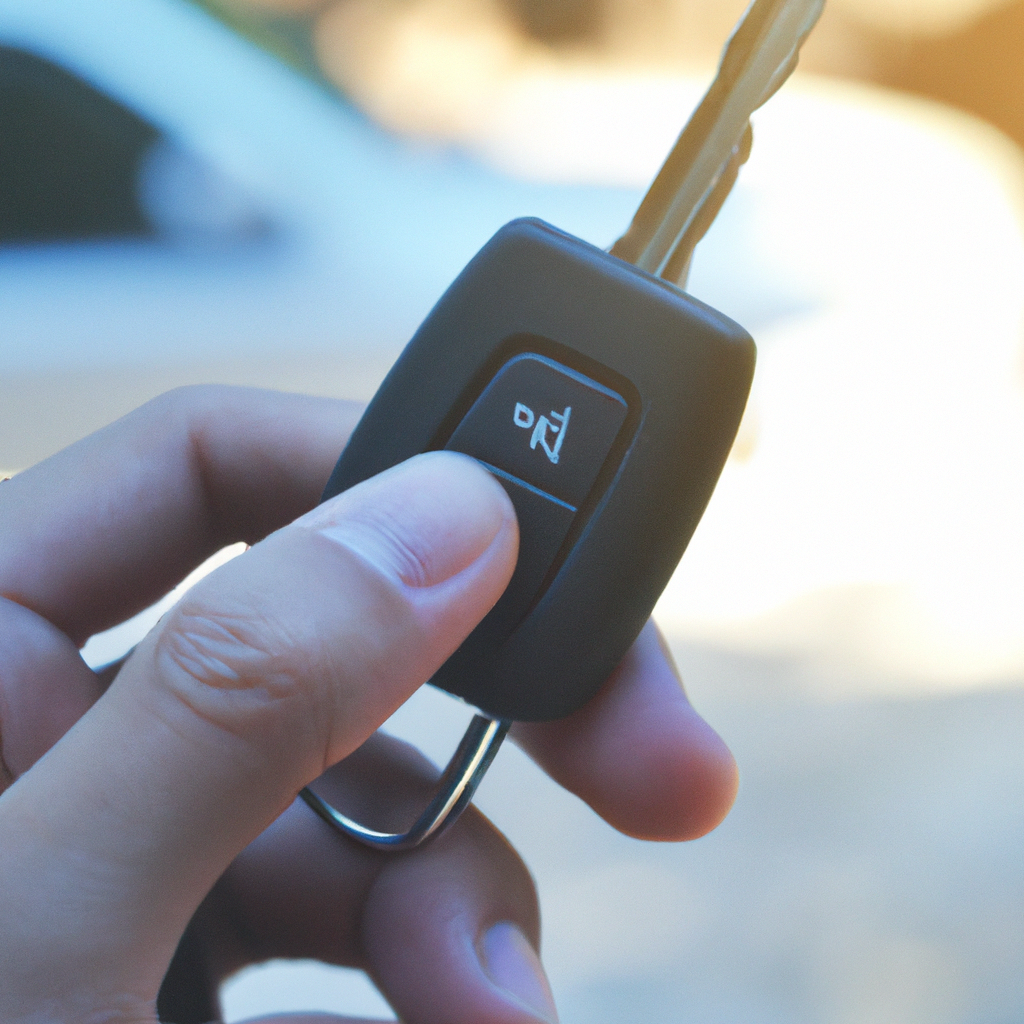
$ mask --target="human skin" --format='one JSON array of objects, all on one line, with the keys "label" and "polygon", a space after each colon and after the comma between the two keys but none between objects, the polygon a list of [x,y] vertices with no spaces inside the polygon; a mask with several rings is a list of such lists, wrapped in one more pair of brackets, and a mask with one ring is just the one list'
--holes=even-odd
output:
[{"label": "human skin", "polygon": [[[539,911],[529,872],[503,837],[473,808],[439,841],[406,855],[379,854],[337,836],[294,797],[308,782],[344,791],[349,805],[401,816],[419,806],[436,773],[416,752],[374,731],[444,661],[499,597],[514,566],[519,536],[510,502],[494,479],[464,455],[430,452],[316,507],[323,484],[361,409],[351,403],[212,386],[173,391],[0,486],[0,1019],[9,1024],[156,1021],[156,998],[186,927],[191,960],[167,982],[174,1005],[210,1001],[224,976],[271,957],[309,957],[364,969],[409,1024],[519,1024],[557,1018],[539,959]],[[735,764],[719,737],[692,711],[657,632],[649,625],[600,693],[583,710],[558,722],[515,726],[512,736],[557,782],[576,793],[617,829],[644,839],[679,840],[700,836],[721,821],[736,794]],[[197,584],[142,642],[113,678],[91,672],[78,653],[85,640],[153,603],[213,552],[237,540],[253,547]],[[294,1024],[343,1017],[287,1017]]]}]

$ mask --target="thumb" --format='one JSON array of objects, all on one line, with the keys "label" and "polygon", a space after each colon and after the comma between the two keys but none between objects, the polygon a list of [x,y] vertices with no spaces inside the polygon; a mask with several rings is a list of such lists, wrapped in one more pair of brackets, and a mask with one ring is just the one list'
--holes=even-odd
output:
[{"label": "thumb", "polygon": [[0,993],[0,1020],[39,1011],[40,992],[75,1003],[75,1020],[113,1007],[132,1020],[133,1006],[150,1007],[179,938],[196,907],[233,858],[289,805],[299,789],[354,749],[444,661],[503,592],[514,565],[517,541],[514,513],[501,485],[471,460],[447,452],[418,457],[345,493],[271,536],[196,585],[143,642],[105,695],[40,761],[0,798],[0,829],[6,838],[0,869],[0,958],[11,981]]}]

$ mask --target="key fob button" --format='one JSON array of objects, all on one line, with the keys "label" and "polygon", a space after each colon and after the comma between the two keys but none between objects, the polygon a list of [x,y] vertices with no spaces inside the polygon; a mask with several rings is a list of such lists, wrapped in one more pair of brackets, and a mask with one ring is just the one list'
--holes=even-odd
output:
[{"label": "key fob button", "polygon": [[511,579],[503,595],[462,646],[431,680],[436,685],[446,689],[455,686],[463,673],[478,671],[473,666],[509,637],[527,615],[541,594],[545,578],[568,532],[576,512],[573,507],[552,497],[488,464],[489,469],[503,485],[512,500],[519,526],[520,540],[518,561]]},{"label": "key fob button", "polygon": [[505,488],[514,505],[520,533],[519,554],[515,571],[505,592],[490,614],[489,630],[505,633],[511,632],[526,613],[539,595],[541,585],[565,538],[576,513],[576,509],[493,467],[488,466]]},{"label": "key fob button", "polygon": [[619,394],[578,372],[542,355],[527,353],[512,357],[495,375],[453,433],[446,447],[466,453],[509,473],[576,507],[586,498],[628,413],[627,403]]}]

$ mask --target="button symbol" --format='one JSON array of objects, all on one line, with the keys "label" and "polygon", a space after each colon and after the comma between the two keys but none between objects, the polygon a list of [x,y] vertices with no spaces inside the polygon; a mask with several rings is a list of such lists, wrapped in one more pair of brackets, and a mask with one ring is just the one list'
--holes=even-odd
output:
[{"label": "button symbol", "polygon": [[[552,464],[557,464],[571,413],[571,406],[567,406],[562,413],[550,412],[548,416],[535,417],[534,411],[521,402],[516,402],[513,421],[516,426],[527,429],[534,426],[529,448],[535,449],[539,443]],[[549,430],[554,433],[553,443],[549,442],[548,435]]]},{"label": "button symbol", "polygon": [[530,408],[521,403],[517,402],[514,411],[513,421],[518,427],[527,428],[533,426],[534,420],[534,413]]}]

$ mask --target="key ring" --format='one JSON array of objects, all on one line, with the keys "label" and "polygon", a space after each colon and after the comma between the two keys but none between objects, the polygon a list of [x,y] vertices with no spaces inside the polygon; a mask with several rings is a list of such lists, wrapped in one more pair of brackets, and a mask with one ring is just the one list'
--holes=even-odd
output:
[{"label": "key ring", "polygon": [[438,836],[454,823],[471,801],[476,790],[498,751],[512,724],[510,720],[493,718],[478,713],[474,717],[438,783],[434,796],[409,830],[399,833],[380,832],[359,824],[336,809],[306,786],[298,795],[321,818],[339,832],[374,849],[394,852],[408,850]]}]

